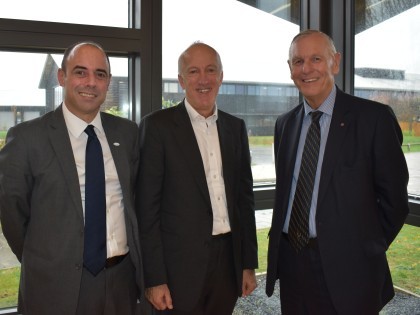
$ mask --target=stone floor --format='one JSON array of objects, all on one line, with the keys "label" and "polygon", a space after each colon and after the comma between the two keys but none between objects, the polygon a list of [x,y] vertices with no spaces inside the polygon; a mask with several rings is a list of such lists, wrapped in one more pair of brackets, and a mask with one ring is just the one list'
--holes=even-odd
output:
[{"label": "stone floor", "polygon": [[[281,315],[278,284],[277,284],[273,295],[269,299],[265,293],[265,274],[261,275],[257,276],[258,287],[251,295],[245,298],[240,298],[237,303],[233,315]],[[380,315],[420,315],[420,297],[397,290],[396,289],[396,294],[393,300],[389,303],[384,308],[380,313]]]},{"label": "stone floor", "polygon": [[[249,297],[242,299],[241,297],[238,301],[235,309],[233,315],[276,315],[281,314],[280,305],[278,283],[272,297],[268,298],[265,293],[265,274],[257,275],[258,287]],[[393,300],[390,301],[380,313],[380,315],[420,315],[420,297],[400,290],[396,290],[396,294]],[[256,213],[256,219],[257,229],[267,228],[271,226],[272,210],[258,210]]]}]

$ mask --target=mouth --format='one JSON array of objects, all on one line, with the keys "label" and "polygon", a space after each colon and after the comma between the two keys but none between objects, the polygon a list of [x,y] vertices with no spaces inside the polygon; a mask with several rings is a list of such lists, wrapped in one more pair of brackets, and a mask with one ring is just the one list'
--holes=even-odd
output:
[{"label": "mouth", "polygon": [[96,94],[85,92],[79,92],[79,95],[84,96],[82,97],[95,98],[96,96]]},{"label": "mouth", "polygon": [[303,79],[302,81],[305,83],[310,83],[314,82],[318,80],[318,78],[313,78],[309,79]]},{"label": "mouth", "polygon": [[210,88],[206,88],[204,89],[197,89],[197,92],[203,94],[210,92],[211,89]]}]

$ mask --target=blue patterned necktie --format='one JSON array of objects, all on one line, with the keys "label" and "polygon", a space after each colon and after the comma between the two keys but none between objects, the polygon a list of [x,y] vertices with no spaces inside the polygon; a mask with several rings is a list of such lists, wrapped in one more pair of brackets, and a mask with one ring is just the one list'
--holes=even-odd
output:
[{"label": "blue patterned necktie", "polygon": [[85,131],[88,136],[86,149],[85,172],[85,223],[84,246],[84,266],[95,276],[104,268],[106,260],[106,212],[105,189],[105,177],[102,148],[92,125],[88,125]]},{"label": "blue patterned necktie", "polygon": [[320,111],[315,111],[311,113],[312,122],[308,130],[305,142],[296,190],[293,202],[288,231],[289,240],[296,251],[299,251],[309,243],[309,214],[311,203],[314,185],[315,176],[317,168],[320,144],[320,127],[319,120],[322,114]]}]

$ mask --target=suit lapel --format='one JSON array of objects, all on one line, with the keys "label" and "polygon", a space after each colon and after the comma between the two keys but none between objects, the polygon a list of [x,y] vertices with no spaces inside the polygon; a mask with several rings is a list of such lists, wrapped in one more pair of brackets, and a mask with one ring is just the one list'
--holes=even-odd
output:
[{"label": "suit lapel", "polygon": [[[280,194],[276,198],[276,203],[279,202],[277,208],[282,209],[281,223],[283,227],[286,216],[290,193],[291,185],[295,164],[301,129],[304,112],[303,108],[303,104],[300,104],[290,117],[284,123],[283,131],[281,131],[281,136],[280,143],[278,147],[278,152],[286,152],[285,156],[283,153],[276,154],[277,158],[276,165],[277,187],[276,191]],[[280,129],[276,131],[280,134]],[[284,160],[281,159],[284,155]]]},{"label": "suit lapel", "polygon": [[323,160],[319,187],[318,202],[319,205],[325,195],[333,172],[337,164],[339,153],[344,143],[344,139],[348,129],[353,120],[353,116],[351,113],[351,104],[348,103],[344,93],[337,89],[337,94],[334,106],[333,113]]},{"label": "suit lapel", "polygon": [[198,185],[204,197],[209,204],[211,204],[205,173],[204,167],[201,155],[191,122],[183,101],[175,109],[174,122],[175,126],[174,131],[174,136],[177,142],[179,148],[183,154],[185,159],[187,162],[192,174]]},{"label": "suit lapel", "polygon": [[226,120],[224,114],[220,110],[218,113],[217,127],[219,139],[222,162],[223,174],[223,178],[225,186],[226,197],[227,199],[228,209],[233,209],[233,200],[230,199],[233,195],[232,189],[234,186],[235,172],[234,174],[235,167],[234,162],[235,152],[237,149],[237,144],[234,138],[230,129],[230,126]]},{"label": "suit lapel", "polygon": [[125,194],[128,191],[130,191],[128,186],[129,184],[131,165],[127,165],[127,158],[125,155],[124,143],[124,139],[119,129],[114,127],[111,120],[113,118],[101,113],[101,117],[102,125],[104,129],[106,137],[114,162],[123,194],[125,200],[129,200]]},{"label": "suit lapel", "polygon": [[69,189],[69,194],[75,205],[75,209],[83,220],[83,209],[80,190],[79,180],[74,158],[73,152],[70,141],[62,110],[62,105],[60,105],[54,112],[51,117],[49,124],[49,136],[51,144],[62,169],[62,174],[66,182]]}]

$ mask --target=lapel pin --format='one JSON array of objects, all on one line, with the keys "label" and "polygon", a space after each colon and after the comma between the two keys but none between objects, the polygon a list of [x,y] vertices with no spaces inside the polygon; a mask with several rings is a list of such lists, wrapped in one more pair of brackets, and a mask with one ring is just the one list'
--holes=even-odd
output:
[{"label": "lapel pin", "polygon": [[116,142],[114,142],[113,145],[117,147],[120,146],[120,143]]},{"label": "lapel pin", "polygon": [[343,121],[340,125],[341,127],[345,127],[343,126],[345,125]]}]

